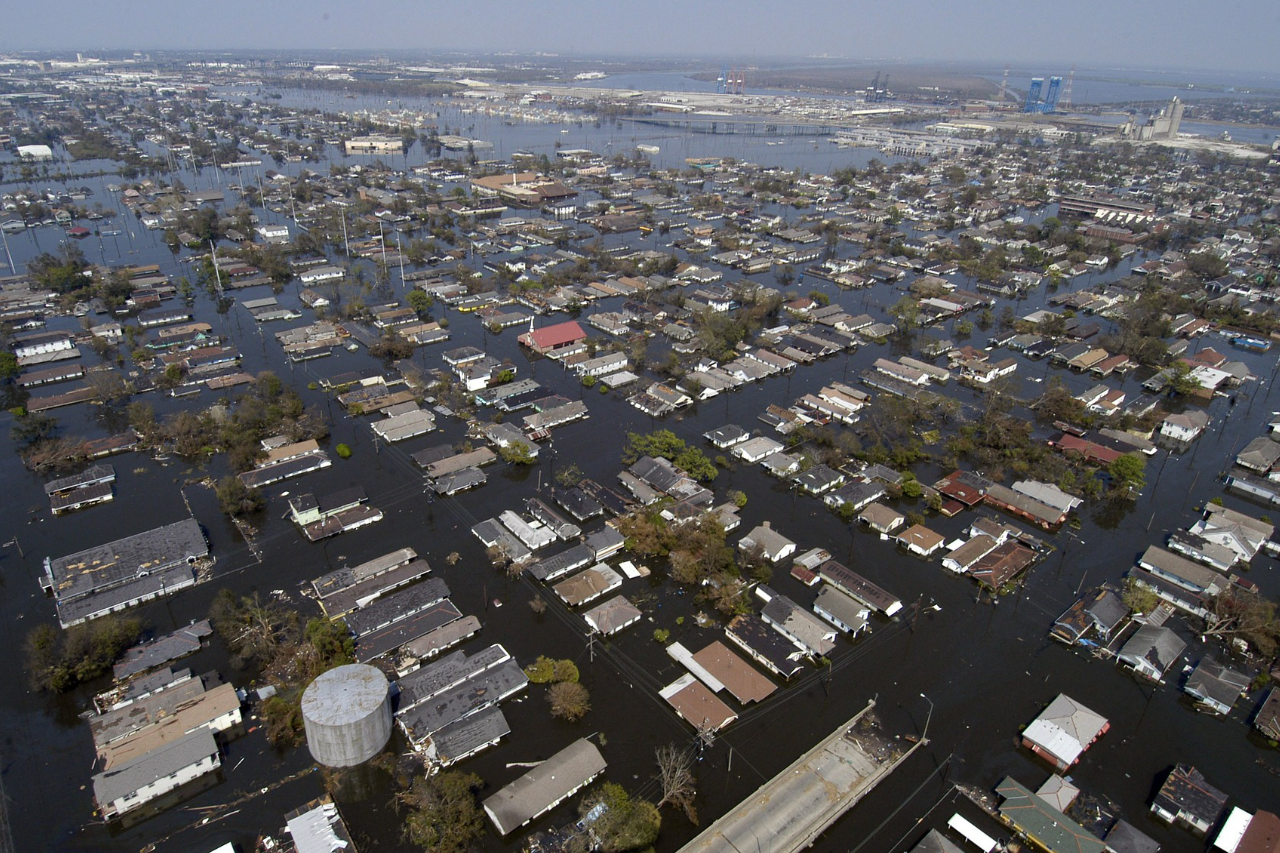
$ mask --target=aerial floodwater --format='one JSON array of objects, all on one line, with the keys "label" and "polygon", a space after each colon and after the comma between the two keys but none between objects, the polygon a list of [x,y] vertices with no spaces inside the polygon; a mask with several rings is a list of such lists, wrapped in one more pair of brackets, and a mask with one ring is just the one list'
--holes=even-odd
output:
[{"label": "aerial floodwater", "polygon": [[[400,794],[423,767],[407,758],[422,741],[403,716],[374,760],[343,769],[352,743],[317,749],[269,741],[268,695],[282,674],[212,636],[170,666],[239,690],[241,722],[217,737],[220,768],[163,805],[104,823],[92,778],[117,766],[93,703],[114,681],[104,674],[59,693],[36,687],[28,672],[32,631],[66,618],[66,591],[98,568],[90,557],[55,584],[54,564],[71,554],[195,517],[213,559],[192,559],[202,583],[156,594],[126,611],[154,638],[206,620],[224,590],[296,611],[304,622],[334,612],[316,580],[408,547],[431,568],[405,580],[427,614],[451,606],[480,625],[446,653],[492,654],[491,684],[545,657],[574,663],[591,705],[575,723],[549,713],[551,688],[534,680],[500,701],[508,735],[450,768],[479,776],[487,805],[541,765],[600,751],[604,780],[654,804],[665,798],[654,750],[671,744],[694,758],[696,818],[666,803],[654,850],[709,849],[730,836],[703,832],[724,815],[733,832],[777,831],[768,806],[736,808],[779,774],[855,768],[856,792],[814,834],[817,851],[902,853],[934,830],[971,849],[947,824],[957,813],[1002,842],[1016,833],[993,816],[1011,778],[1035,791],[1055,772],[1081,792],[1072,817],[1097,836],[1123,818],[1170,853],[1200,853],[1207,838],[1153,817],[1150,801],[1174,765],[1191,764],[1242,810],[1280,813],[1280,751],[1252,725],[1273,684],[1275,646],[1206,632],[1204,614],[1228,585],[1262,601],[1280,596],[1275,540],[1258,541],[1250,560],[1197,569],[1221,582],[1209,591],[1153,580],[1172,602],[1085,644],[1051,638],[1058,617],[1104,583],[1127,602],[1162,600],[1126,580],[1140,556],[1175,539],[1222,557],[1187,529],[1224,507],[1268,527],[1275,508],[1226,487],[1236,459],[1277,417],[1274,284],[1280,255],[1270,129],[1197,118],[1181,130],[1259,147],[1252,161],[1176,148],[1116,146],[1023,130],[954,137],[936,125],[980,118],[904,101],[906,142],[832,144],[855,125],[826,119],[827,99],[800,92],[754,93],[798,101],[743,133],[651,122],[685,115],[558,101],[560,84],[643,91],[645,102],[719,88],[677,72],[618,73],[597,79],[447,96],[292,86],[264,64],[226,75],[192,67],[147,90],[103,90],[80,135],[126,107],[236,147],[239,160],[201,164],[193,148],[140,129],[130,145],[175,169],[155,176],[182,192],[163,192],[110,157],[75,160],[65,133],[47,166],[0,153],[1,225],[40,197],[44,214],[6,232],[0,277],[6,295],[74,245],[89,265],[161,278],[178,292],[111,315],[73,297],[21,330],[4,314],[10,350],[30,331],[69,333],[81,357],[22,366],[26,372],[79,364],[78,385],[117,375],[138,393],[49,408],[56,430],[28,409],[71,385],[3,385],[0,641],[10,650],[0,665],[0,777],[13,851],[254,851],[279,843],[287,813],[330,794],[357,850],[414,850]],[[297,455],[331,463],[260,487],[264,505],[233,522],[213,485],[247,469],[221,447],[183,447],[180,432],[130,452],[37,472],[23,460],[50,438],[122,436],[142,423],[137,403],[206,437],[250,417],[239,397],[268,383],[207,381],[270,371],[329,427]],[[624,497],[626,512],[739,521],[724,541],[743,578],[715,570],[689,583],[677,556],[644,551],[643,532],[612,520]],[[1065,770],[1023,744],[1024,729],[1062,693],[1110,724]],[[1078,71],[1076,106],[1167,100],[1188,90],[1163,76]],[[979,524],[1034,563],[986,586],[945,564]],[[547,533],[563,522],[598,546],[608,518],[628,538],[581,566],[608,565],[575,588],[529,567],[580,542]],[[700,453],[714,477],[642,474],[628,440],[663,429]],[[275,283],[251,278],[236,209],[252,201],[253,230],[286,227],[293,266]],[[850,604],[868,628],[851,636],[814,615],[815,594],[853,603],[831,559],[895,599],[890,613]],[[585,835],[576,794],[503,836],[485,816],[477,849],[520,851],[533,831]],[[1167,626],[1186,647],[1153,680],[1117,663],[1116,651],[1149,623]],[[1248,676],[1227,714],[1209,714],[1183,690],[1190,670],[1209,656]],[[388,705],[402,712],[419,687],[382,655],[359,724],[384,739]],[[633,383],[595,376],[535,333],[574,320],[585,334],[581,354],[626,354]],[[111,464],[110,500],[55,516],[47,483]],[[391,316],[425,290],[436,295],[411,321],[438,321],[449,339],[378,357],[369,349],[397,342]],[[923,533],[900,544],[833,495],[858,482]],[[731,616],[745,614],[797,669],[788,679],[725,637]],[[369,388],[386,376],[395,418],[420,405],[433,429],[388,442]],[[762,686],[759,701],[739,701],[740,684],[710,676],[700,651],[721,640]],[[481,485],[450,495],[429,466],[491,448]],[[320,358],[290,358],[278,333],[328,320],[344,325]],[[323,538],[326,501],[357,487],[369,522]],[[1047,502],[1013,497],[1012,485],[1048,475],[1069,505],[1053,523],[1035,524]],[[620,592],[641,616],[618,633],[596,632],[582,615]],[[6,99],[0,111],[16,128],[55,118],[62,103]],[[1158,441],[1166,415],[1207,414],[1207,428],[1188,443]],[[778,443],[756,457],[705,436],[729,424]],[[363,598],[346,613],[363,649],[387,630]],[[200,327],[181,350],[160,347],[163,308]],[[565,490],[580,480],[600,484],[598,512],[572,518]],[[738,542],[749,532],[795,544],[770,566]],[[413,143],[386,153],[346,153],[352,137],[400,136]],[[71,206],[103,212],[77,240],[53,211]],[[828,408],[844,389],[870,396],[844,422]],[[497,423],[534,447],[532,461],[502,451]],[[182,234],[213,206],[227,221],[215,235]],[[350,722],[314,695],[297,719]],[[117,346],[99,347],[90,329],[117,320],[128,329]],[[1115,447],[1141,462],[1142,480],[1129,492]],[[271,157],[281,139],[313,146],[313,158]],[[1178,385],[1180,357],[1218,390]],[[422,262],[372,259],[431,240]],[[576,402],[587,416],[561,424],[535,418]],[[364,670],[330,671],[326,702]],[[538,389],[485,405],[506,384],[533,380]],[[504,548],[533,553],[523,572],[502,564]],[[240,137],[211,128],[238,110]],[[791,601],[791,635],[769,626]],[[520,192],[570,193],[522,206]],[[341,267],[331,283],[306,278],[331,264]],[[306,443],[296,434],[253,456]],[[493,379],[469,384],[487,355]],[[234,367],[202,367],[234,349]],[[519,176],[550,166],[554,182]]]}]

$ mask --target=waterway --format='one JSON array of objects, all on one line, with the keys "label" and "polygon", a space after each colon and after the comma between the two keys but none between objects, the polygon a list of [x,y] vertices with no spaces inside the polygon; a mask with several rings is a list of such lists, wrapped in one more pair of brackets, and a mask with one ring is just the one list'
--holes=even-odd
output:
[{"label": "waterway", "polygon": [[[348,417],[308,383],[326,375],[381,366],[359,351],[290,367],[270,337],[282,324],[259,328],[239,306],[223,316],[200,294],[194,312],[241,348],[247,371],[274,370],[335,418],[329,447],[344,441],[355,453],[328,469],[271,487],[258,541],[260,562],[218,512],[212,493],[185,480],[225,473],[220,459],[203,468],[130,454],[108,459],[119,474],[113,503],[53,519],[39,477],[24,470],[5,430],[0,433],[0,476],[8,493],[0,526],[0,642],[12,650],[0,666],[8,688],[0,697],[0,763],[17,850],[134,850],[163,837],[159,850],[204,853],[229,840],[246,849],[259,833],[276,831],[285,812],[322,793],[322,778],[315,773],[248,800],[218,821],[191,829],[209,807],[236,799],[308,766],[306,749],[273,751],[258,730],[230,744],[224,756],[224,783],[143,824],[113,835],[93,820],[90,784],[93,751],[87,726],[77,717],[101,682],[59,698],[28,691],[18,649],[34,625],[53,622],[53,606],[37,586],[42,561],[186,517],[183,494],[206,530],[218,561],[214,581],[138,610],[157,632],[203,617],[218,589],[267,595],[278,589],[305,610],[299,591],[315,576],[407,545],[415,548],[448,583],[462,612],[479,616],[484,627],[467,651],[500,641],[524,664],[540,653],[577,660],[594,709],[576,726],[550,720],[540,686],[503,706],[514,733],[498,747],[461,765],[497,789],[525,771],[508,763],[538,761],[581,736],[597,733],[611,779],[656,800],[654,748],[663,743],[693,744],[694,734],[655,694],[682,672],[651,637],[657,627],[694,650],[723,635],[718,628],[697,628],[693,601],[655,573],[649,580],[627,581],[622,591],[642,606],[647,618],[592,652],[578,626],[555,603],[541,616],[527,607],[535,590],[492,569],[469,526],[522,503],[570,462],[601,483],[615,484],[625,433],[664,427],[713,453],[699,436],[727,422],[764,432],[756,418],[771,402],[785,405],[833,380],[851,381],[878,356],[905,351],[900,345],[868,346],[698,405],[659,423],[626,404],[624,392],[585,390],[551,361],[530,361],[516,344],[514,330],[490,335],[475,317],[437,308],[451,320],[452,341],[414,355],[425,368],[442,367],[441,351],[470,343],[517,364],[520,374],[589,405],[590,419],[559,429],[533,469],[490,468],[488,485],[450,499],[429,500],[409,452],[464,438],[460,422],[442,419],[440,431],[390,447],[375,447],[365,419]],[[1247,701],[1227,720],[1196,715],[1173,687],[1141,684],[1108,664],[1049,642],[1048,627],[1084,587],[1121,577],[1138,553],[1194,519],[1197,509],[1214,496],[1256,515],[1267,512],[1224,494],[1219,478],[1230,456],[1264,429],[1280,399],[1274,396],[1275,357],[1230,351],[1262,379],[1209,406],[1214,426],[1187,454],[1157,456],[1148,463],[1148,485],[1134,505],[1084,507],[1081,527],[1049,537],[1056,550],[998,605],[933,562],[912,559],[750,466],[734,463],[714,481],[717,495],[741,488],[749,497],[737,537],[766,520],[805,549],[820,546],[922,611],[883,622],[854,645],[842,639],[829,668],[808,670],[717,738],[698,764],[700,813],[709,821],[759,786],[871,699],[889,730],[930,736],[930,743],[817,842],[822,850],[902,851],[945,811],[916,822],[943,791],[943,778],[989,790],[1007,773],[1037,787],[1049,771],[1016,745],[1019,730],[1061,691],[1109,717],[1113,727],[1071,772],[1078,786],[1116,800],[1127,819],[1174,853],[1199,853],[1204,842],[1148,819],[1145,806],[1158,776],[1178,760],[1192,762],[1242,806],[1280,811],[1280,785],[1257,761],[1280,767],[1280,755],[1252,737],[1244,720],[1254,707]],[[286,493],[324,493],[359,484],[387,517],[378,524],[320,543],[307,543],[283,517]],[[346,775],[336,794],[362,851],[404,849],[386,775],[368,769]],[[112,224],[127,234],[81,244],[92,261],[158,263],[173,276],[191,273],[152,233],[125,215]],[[555,144],[597,148],[617,128],[505,126],[478,120],[475,135],[490,138],[506,152]],[[723,148],[740,140],[688,136],[670,145],[805,169],[808,146],[761,146],[746,157]],[[792,289],[822,291],[851,311],[880,317],[902,294],[894,285],[848,293],[806,278]],[[83,405],[55,411],[64,434],[98,437],[120,429],[120,413]],[[1055,375],[1079,391],[1093,380],[1039,362],[1019,362],[1019,391],[1029,396]],[[51,226],[9,240],[18,266],[65,238]],[[246,685],[217,643],[182,664]],[[673,851],[696,832],[683,817],[666,810],[659,852]],[[161,415],[212,403],[220,396],[204,390],[196,401],[145,396]],[[1248,576],[1272,596],[1280,592],[1273,561],[1261,556]],[[228,187],[229,175],[209,169],[182,177],[189,187]],[[807,606],[814,593],[779,571],[772,586]],[[1118,279],[1141,257],[1067,285],[1077,289]],[[521,833],[503,842],[490,833],[482,844],[489,851],[515,850]],[[951,539],[972,518],[929,521]],[[96,201],[116,206],[104,179],[88,179]],[[565,806],[532,828],[563,824],[573,817]],[[1044,293],[1013,304],[1021,315],[1043,305]],[[1141,375],[1110,383],[1138,395]],[[285,305],[299,305],[295,283],[278,296]],[[60,317],[49,328],[76,328],[78,320]],[[971,393],[950,387],[947,393],[980,405]],[[261,287],[235,296],[250,299],[267,295]],[[921,481],[946,472],[919,467]],[[400,167],[424,156],[415,149]],[[591,310],[618,308],[607,299]]]}]

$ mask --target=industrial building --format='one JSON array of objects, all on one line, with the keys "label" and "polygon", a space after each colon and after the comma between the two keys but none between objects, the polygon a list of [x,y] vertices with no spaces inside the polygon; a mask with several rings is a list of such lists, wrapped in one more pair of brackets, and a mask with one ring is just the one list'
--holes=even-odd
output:
[{"label": "industrial building", "polygon": [[1177,139],[1185,107],[1178,97],[1174,96],[1168,106],[1142,124],[1138,124],[1132,115],[1119,129],[1120,136],[1141,141],[1170,140]]}]

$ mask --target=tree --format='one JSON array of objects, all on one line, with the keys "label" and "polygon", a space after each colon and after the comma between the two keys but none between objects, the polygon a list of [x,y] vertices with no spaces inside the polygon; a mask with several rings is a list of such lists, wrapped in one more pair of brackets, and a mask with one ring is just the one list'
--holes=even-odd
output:
[{"label": "tree", "polygon": [[1160,598],[1155,592],[1131,579],[1129,579],[1122,594],[1123,603],[1134,613],[1141,614],[1149,614],[1160,604]]},{"label": "tree", "polygon": [[1189,396],[1199,391],[1202,387],[1200,381],[1192,375],[1192,368],[1184,361],[1179,360],[1172,365],[1168,383],[1171,393],[1181,396]]},{"label": "tree", "polygon": [[20,407],[13,412],[14,417],[10,432],[12,440],[18,445],[23,446],[31,445],[51,437],[57,431],[58,425],[57,419],[50,415],[43,413],[31,413]]},{"label": "tree", "polygon": [[567,466],[560,468],[556,473],[554,478],[557,484],[565,488],[573,488],[584,478],[584,474],[576,464],[571,463]]},{"label": "tree", "polygon": [[538,684],[568,682],[576,683],[579,679],[579,671],[572,660],[564,659],[559,660],[540,655],[535,661],[524,669],[525,674],[531,682]]},{"label": "tree", "polygon": [[699,825],[694,801],[696,794],[696,782],[693,772],[693,765],[691,752],[679,748],[673,743],[656,748],[655,754],[663,795],[658,807],[669,804],[683,810],[691,823]]},{"label": "tree", "polygon": [[918,302],[909,295],[904,295],[892,306],[888,309],[888,313],[896,319],[899,327],[905,331],[915,328],[918,322],[920,310]]},{"label": "tree", "polygon": [[[661,817],[657,807],[646,801],[631,798],[625,789],[615,783],[606,782],[594,793],[584,797],[579,806],[579,814],[583,818],[594,815],[589,821],[591,832],[601,853],[625,853],[650,847],[658,836],[661,824]],[[589,841],[578,835],[576,845],[571,845],[574,851],[584,850]]]},{"label": "tree", "polygon": [[233,654],[233,664],[248,662],[266,662],[296,635],[297,615],[274,601],[262,602],[257,593],[250,597],[237,597],[231,590],[224,588],[215,597],[211,605],[209,615],[213,628],[220,634]]},{"label": "tree", "polygon": [[27,669],[33,688],[61,693],[105,674],[124,650],[136,643],[142,631],[142,623],[136,619],[124,619],[111,615],[73,626],[63,633],[48,624],[39,625],[27,634],[24,645]]},{"label": "tree", "polygon": [[1231,639],[1236,638],[1243,640],[1255,649],[1257,653],[1269,659],[1275,654],[1280,645],[1280,624],[1275,603],[1257,594],[1230,585],[1211,600],[1210,612],[1206,619],[1204,635]]},{"label": "tree", "polygon": [[1145,460],[1141,455],[1134,453],[1121,455],[1108,466],[1108,472],[1113,482],[1113,490],[1118,492],[1122,491],[1127,494],[1135,494],[1141,490],[1145,484]]},{"label": "tree", "polygon": [[228,476],[219,481],[215,490],[221,508],[224,514],[233,517],[244,516],[263,509],[266,504],[266,500],[258,489],[246,486],[238,476]]},{"label": "tree", "polygon": [[409,307],[415,311],[420,318],[424,318],[428,316],[433,305],[433,297],[422,290],[414,289],[407,296],[407,300]]},{"label": "tree", "polygon": [[484,818],[477,801],[477,794],[485,785],[478,776],[457,771],[446,771],[435,775],[417,777],[410,788],[397,795],[397,802],[409,810],[404,822],[403,834],[408,841],[434,853],[466,853],[484,834]]},{"label": "tree", "polygon": [[502,459],[510,464],[517,465],[530,465],[535,462],[535,458],[532,454],[530,446],[526,443],[522,441],[514,441],[500,449],[500,455]]},{"label": "tree", "polygon": [[0,352],[0,379],[7,380],[11,379],[16,376],[21,372],[17,357],[12,352]]},{"label": "tree", "polygon": [[589,691],[578,682],[562,681],[553,684],[548,691],[547,699],[551,706],[551,712],[553,716],[571,722],[577,722],[590,710]]}]

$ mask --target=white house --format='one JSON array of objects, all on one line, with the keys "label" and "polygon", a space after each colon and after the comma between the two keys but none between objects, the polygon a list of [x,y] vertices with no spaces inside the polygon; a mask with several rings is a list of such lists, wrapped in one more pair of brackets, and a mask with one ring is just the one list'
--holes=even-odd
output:
[{"label": "white house", "polygon": [[797,547],[795,543],[773,530],[769,522],[755,528],[739,541],[739,548],[745,552],[758,547],[765,559],[775,563],[793,554]]},{"label": "white house", "polygon": [[285,225],[280,225],[264,224],[255,229],[257,233],[264,241],[272,243],[281,243],[288,242],[289,238],[289,228]]},{"label": "white house", "polygon": [[299,273],[298,278],[304,284],[312,284],[327,281],[340,279],[344,277],[345,272],[342,268],[331,265],[316,267]]},{"label": "white house", "polygon": [[1197,410],[1167,415],[1160,425],[1160,436],[1173,440],[1188,442],[1197,438],[1208,425],[1209,418],[1206,412]]},{"label": "white house", "polygon": [[145,753],[131,761],[95,775],[92,780],[95,798],[104,817],[112,820],[221,767],[219,750],[211,733],[206,729],[201,729],[178,740]]}]

